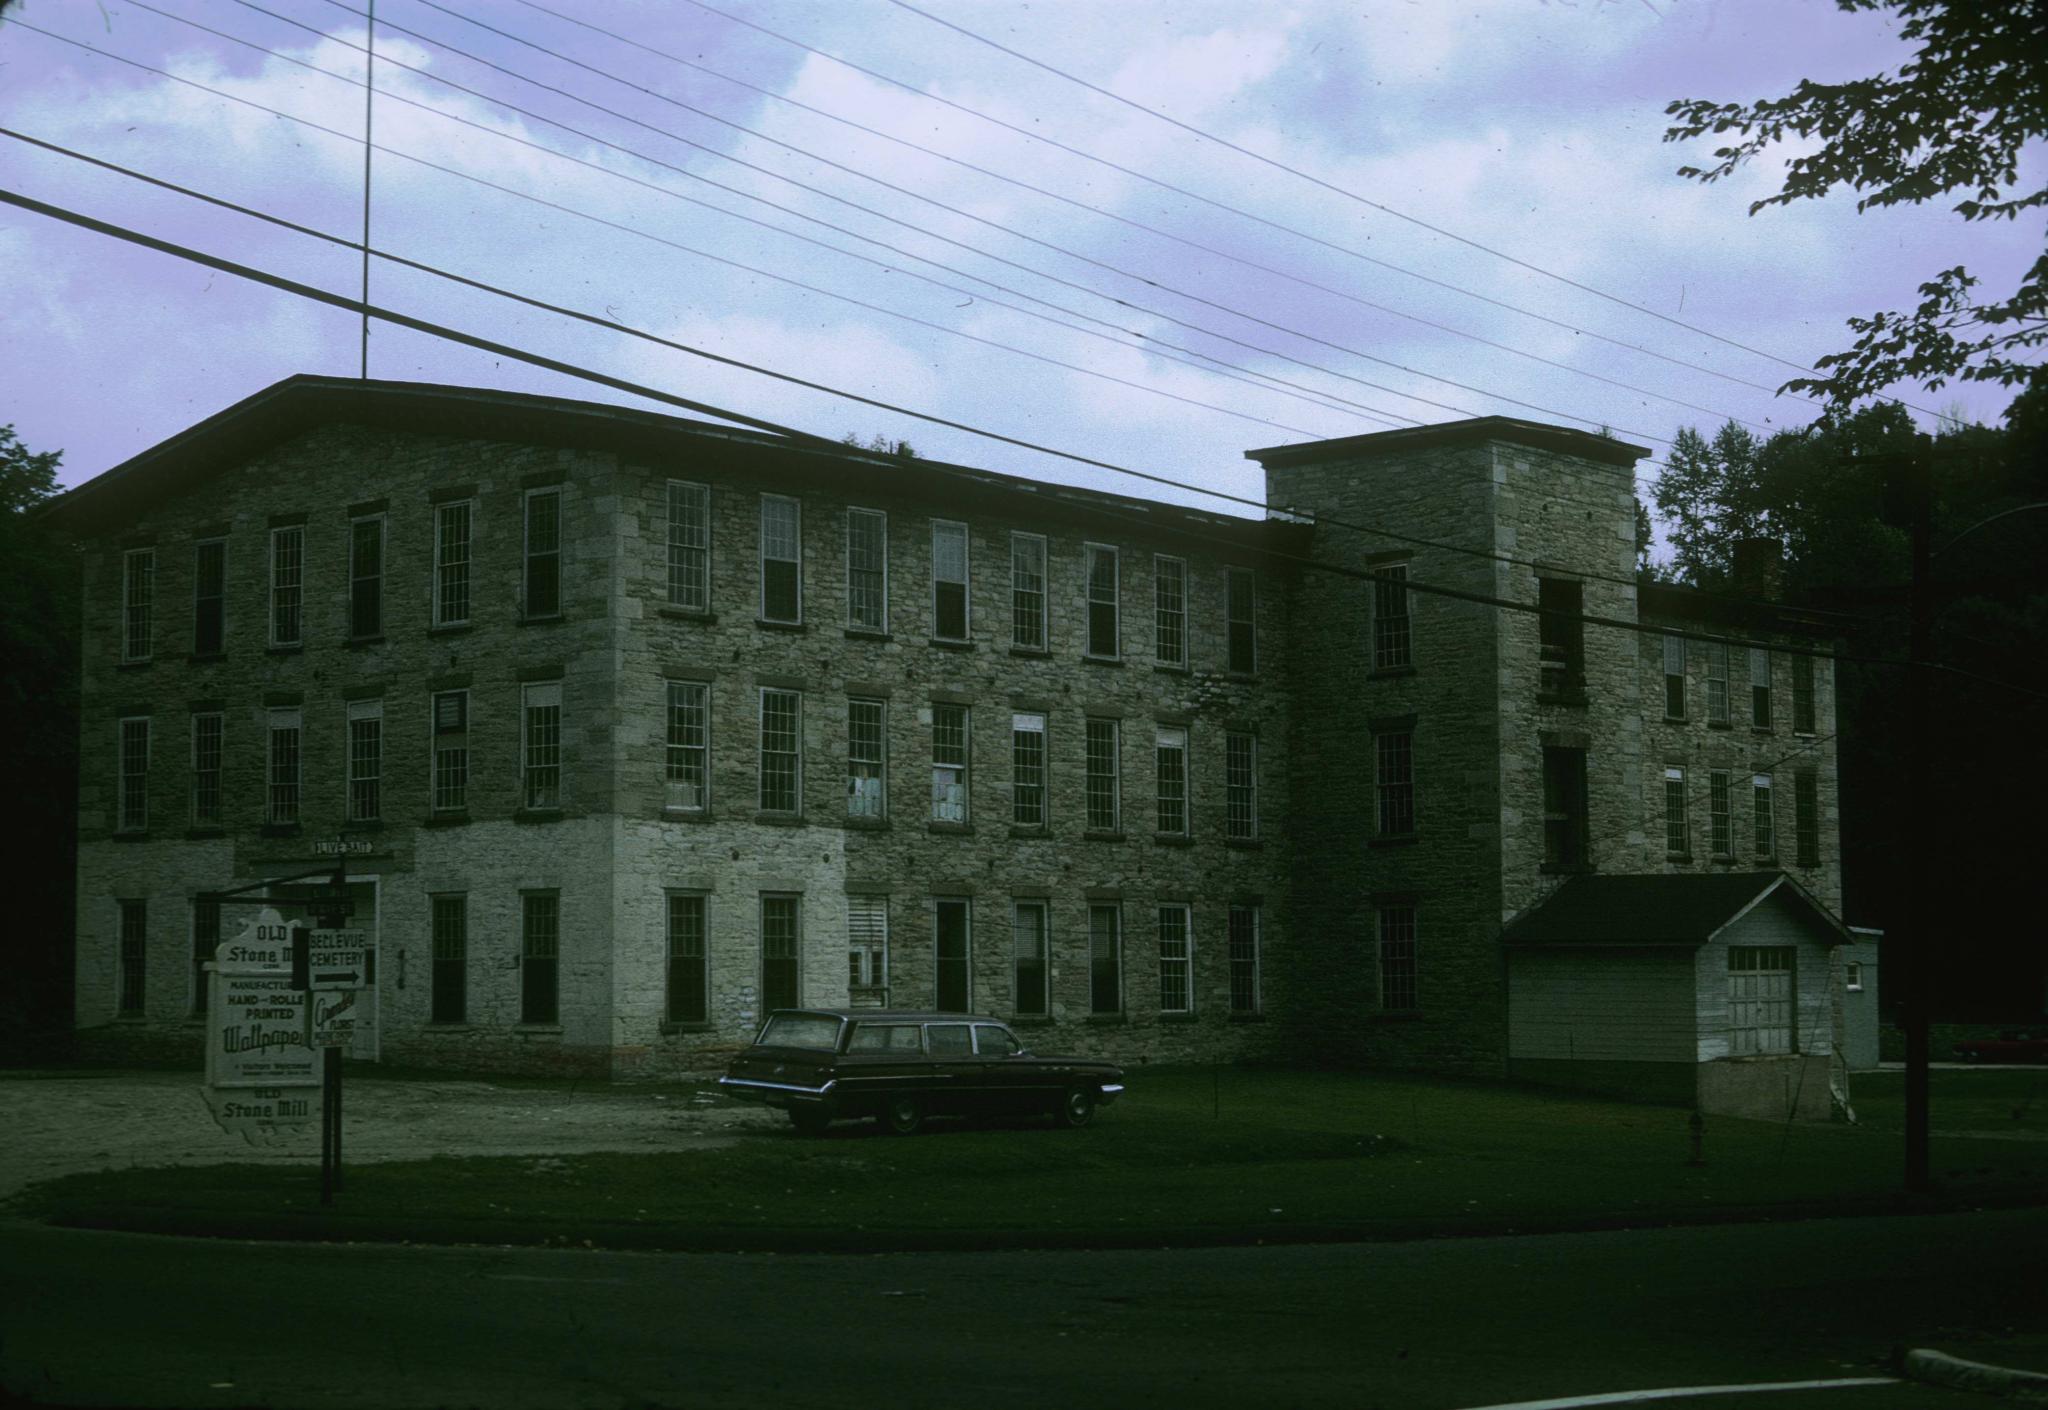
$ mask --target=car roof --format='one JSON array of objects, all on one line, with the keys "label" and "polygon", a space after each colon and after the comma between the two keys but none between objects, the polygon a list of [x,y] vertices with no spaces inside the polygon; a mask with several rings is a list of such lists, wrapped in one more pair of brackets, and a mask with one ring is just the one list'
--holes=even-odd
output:
[{"label": "car roof", "polygon": [[975,1022],[1005,1024],[1004,1020],[988,1015],[930,1010],[855,1008],[809,1008],[778,1010],[771,1014],[771,1018],[788,1014],[818,1016],[865,1022],[925,1023],[930,1022]]}]

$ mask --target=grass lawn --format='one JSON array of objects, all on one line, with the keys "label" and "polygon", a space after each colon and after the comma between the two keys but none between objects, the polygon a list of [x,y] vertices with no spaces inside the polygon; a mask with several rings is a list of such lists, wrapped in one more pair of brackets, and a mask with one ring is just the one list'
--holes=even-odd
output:
[{"label": "grass lawn", "polygon": [[[722,1149],[669,1154],[450,1159],[351,1167],[335,1209],[319,1209],[316,1168],[229,1166],[128,1171],[69,1177],[28,1193],[24,1212],[71,1224],[261,1236],[685,1248],[973,1247],[994,1243],[1135,1245],[1419,1236],[1613,1226],[1902,1208],[1901,1080],[1891,1073],[1857,1079],[1858,1125],[1792,1125],[1713,1118],[1705,1128],[1703,1165],[1690,1165],[1687,1112],[1500,1086],[1377,1075],[1150,1069],[1137,1074],[1126,1097],[1083,1132],[935,1123],[920,1137],[892,1140],[865,1123],[835,1127],[821,1140],[781,1130]],[[1935,1073],[1934,1130],[1934,1159],[1942,1206],[2048,1198],[2048,1086],[2037,1073]]]}]

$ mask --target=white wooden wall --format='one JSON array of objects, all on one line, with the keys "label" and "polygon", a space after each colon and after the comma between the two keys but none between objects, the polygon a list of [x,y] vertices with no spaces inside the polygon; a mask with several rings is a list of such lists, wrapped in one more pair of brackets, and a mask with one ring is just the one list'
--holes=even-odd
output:
[{"label": "white wooden wall", "polygon": [[1728,968],[1727,946],[1791,946],[1796,955],[1793,1051],[1800,1054],[1825,1055],[1833,1051],[1830,951],[1811,924],[1774,894],[1718,938],[1695,952],[1697,1061],[1706,1062],[1729,1057]]}]

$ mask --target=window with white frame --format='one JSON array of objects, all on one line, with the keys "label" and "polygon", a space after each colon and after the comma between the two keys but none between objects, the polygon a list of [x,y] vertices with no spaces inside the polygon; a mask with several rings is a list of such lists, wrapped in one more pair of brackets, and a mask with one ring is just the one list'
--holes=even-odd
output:
[{"label": "window with white frame", "polygon": [[1375,733],[1375,796],[1378,833],[1383,836],[1400,836],[1414,833],[1416,829],[1415,787],[1413,773],[1413,736],[1409,730],[1394,729]]},{"label": "window with white frame", "polygon": [[153,618],[155,551],[149,548],[128,550],[123,556],[121,659],[130,662],[149,660],[153,650]]},{"label": "window with white frame", "polygon": [[855,697],[848,700],[848,786],[847,809],[849,817],[879,820],[886,816],[886,703],[880,699]]},{"label": "window with white frame", "polygon": [[940,702],[931,707],[932,729],[932,821],[963,825],[969,821],[969,707],[960,704]]},{"label": "window with white frame", "polygon": [[888,899],[884,896],[851,896],[847,899],[849,983],[850,994],[876,1001],[882,997],[888,985]]},{"label": "window with white frame", "polygon": [[431,698],[431,728],[432,732],[430,770],[431,805],[434,812],[444,814],[466,812],[469,768],[469,692],[465,689],[438,691]]},{"label": "window with white frame", "polygon": [[1228,671],[1237,674],[1252,674],[1257,666],[1256,623],[1256,579],[1252,569],[1232,567],[1226,570],[1226,663]]},{"label": "window with white frame", "polygon": [[301,795],[301,715],[297,709],[272,709],[268,715],[266,823],[276,826],[291,826],[299,823]]},{"label": "window with white frame", "polygon": [[1117,549],[1112,546],[1090,543],[1084,545],[1085,609],[1085,655],[1113,660],[1120,656],[1120,563]]},{"label": "window with white frame", "polygon": [[123,717],[119,722],[119,781],[117,829],[123,832],[141,832],[148,828],[148,776],[151,720],[146,716]]},{"label": "window with white frame", "polygon": [[698,812],[708,808],[709,759],[709,685],[703,682],[671,679],[666,682],[666,733],[664,770],[666,810]]},{"label": "window with white frame", "polygon": [[226,540],[213,539],[196,543],[194,549],[194,578],[192,655],[199,657],[213,657],[223,653],[225,648]]},{"label": "window with white frame", "polygon": [[1731,713],[1728,646],[1721,642],[1709,642],[1704,644],[1706,683],[1707,718],[1710,726],[1728,726],[1731,722]]},{"label": "window with white frame", "polygon": [[1411,903],[1382,904],[1377,909],[1380,994],[1382,1010],[1390,1012],[1410,1012],[1419,1008],[1416,907]]},{"label": "window with white frame", "polygon": [[1686,770],[1681,766],[1667,766],[1664,772],[1664,806],[1667,855],[1674,857],[1689,856],[1689,836],[1686,806]]},{"label": "window with white frame", "polygon": [[1374,570],[1373,604],[1373,633],[1374,667],[1378,670],[1402,669],[1412,665],[1412,641],[1408,586],[1409,565],[1404,562],[1382,564]]},{"label": "window with white frame", "polygon": [[1013,1013],[1020,1017],[1043,1017],[1049,1015],[1049,974],[1048,905],[1043,900],[1016,900],[1013,907]]},{"label": "window with white frame", "polygon": [[850,629],[882,633],[888,630],[887,597],[887,519],[883,512],[851,507],[847,512],[847,624]]},{"label": "window with white frame", "polygon": [[1015,532],[1011,537],[1012,581],[1012,645],[1021,650],[1042,651],[1047,648],[1047,543],[1042,535]]},{"label": "window with white frame", "polygon": [[1091,832],[1112,833],[1120,831],[1120,722],[1114,719],[1088,718],[1085,729],[1085,777],[1086,829]]},{"label": "window with white frame", "polygon": [[1154,591],[1155,659],[1159,664],[1178,667],[1188,665],[1187,622],[1187,567],[1184,559],[1162,555],[1154,555]]},{"label": "window with white frame", "polygon": [[1792,675],[1792,728],[1795,733],[1812,735],[1816,728],[1815,668],[1813,656],[1798,654],[1791,657]]},{"label": "window with white frame", "polygon": [[1257,736],[1251,732],[1234,730],[1226,732],[1225,767],[1226,837],[1236,841],[1249,841],[1258,837]]},{"label": "window with white frame", "polygon": [[935,1008],[947,1012],[968,1012],[971,1007],[971,905],[968,899],[938,898],[933,901]]},{"label": "window with white frame", "polygon": [[358,640],[378,637],[383,633],[384,517],[380,514],[357,517],[350,523],[350,561],[349,636]]},{"label": "window with white frame", "polygon": [[795,689],[761,688],[759,702],[758,806],[762,811],[795,814],[801,811],[802,761],[802,695]]},{"label": "window with white frame", "polygon": [[1817,866],[1820,860],[1820,812],[1817,774],[1809,769],[1795,772],[1795,862],[1801,866]]},{"label": "window with white frame", "polygon": [[562,609],[562,491],[558,488],[528,490],[525,500],[524,535],[523,614],[530,619],[558,616]]},{"label": "window with white frame", "polygon": [[666,991],[665,1020],[672,1024],[703,1024],[709,1021],[709,984],[705,894],[690,892],[669,892],[666,897]]},{"label": "window with white frame", "polygon": [[222,782],[224,742],[224,713],[216,711],[201,711],[191,716],[191,825],[196,828],[212,828],[222,825],[224,816]]},{"label": "window with white frame", "polygon": [[351,822],[375,821],[381,818],[382,700],[360,700],[349,702],[347,710],[347,784],[346,817]]},{"label": "window with white frame", "polygon": [[1667,719],[1681,720],[1686,718],[1686,641],[1680,637],[1665,634],[1662,639],[1664,691],[1664,714]]},{"label": "window with white frame", "polygon": [[434,510],[434,533],[433,624],[438,627],[466,624],[470,617],[473,506],[468,500],[437,504]]},{"label": "window with white frame", "polygon": [[434,894],[430,899],[430,1022],[436,1024],[461,1024],[467,1021],[467,894]]},{"label": "window with white frame", "polygon": [[763,494],[760,501],[760,617],[766,621],[791,624],[801,623],[801,507],[799,501],[787,496]]},{"label": "window with white frame", "polygon": [[970,619],[969,590],[969,538],[965,523],[934,520],[932,524],[932,587],[933,637],[945,641],[964,641],[968,639]]},{"label": "window with white frame", "polygon": [[303,581],[304,529],[302,525],[273,528],[270,539],[270,643],[274,646],[297,646],[303,640]]},{"label": "window with white frame", "polygon": [[1188,763],[1188,730],[1181,726],[1158,726],[1155,736],[1156,787],[1156,828],[1160,834],[1184,837],[1189,832]]},{"label": "window with white frame", "polygon": [[145,900],[134,899],[118,901],[119,929],[119,965],[117,1007],[121,1017],[142,1017],[145,1012],[147,945],[147,909]]},{"label": "window with white frame", "polygon": [[562,683],[555,681],[526,684],[522,692],[523,721],[522,806],[529,810],[556,810],[562,806],[563,759],[562,754]]},{"label": "window with white frame", "polygon": [[1089,967],[1090,1013],[1100,1015],[1122,1013],[1121,908],[1117,903],[1090,905]]},{"label": "window with white frame", "polygon": [[1752,728],[1761,731],[1770,730],[1773,726],[1772,685],[1772,653],[1766,649],[1753,647],[1748,650]]},{"label": "window with white frame", "polygon": [[1796,958],[1793,946],[1729,946],[1729,1056],[1785,1055],[1793,1052],[1792,1029]]},{"label": "window with white frame", "polygon": [[1194,1000],[1192,977],[1192,936],[1190,910],[1186,904],[1167,904],[1156,907],[1156,922],[1158,949],[1159,1005],[1161,1013],[1187,1013],[1192,1011]]},{"label": "window with white frame", "polygon": [[708,613],[710,609],[711,530],[710,489],[705,485],[671,479],[666,485],[666,604],[686,612]]},{"label": "window with white frame", "polygon": [[1863,977],[1863,965],[1859,962],[1850,961],[1845,964],[1845,989],[1850,992],[1860,992],[1864,988]]},{"label": "window with white frame", "polygon": [[553,1025],[559,1023],[560,937],[560,896],[556,891],[522,892],[522,930],[520,975],[521,995],[520,1023],[530,1025]]},{"label": "window with white frame", "polygon": [[1233,903],[1229,909],[1228,932],[1230,1007],[1232,1014],[1245,1015],[1258,1013],[1261,1008],[1261,907],[1255,903]]},{"label": "window with white frame", "polygon": [[1012,715],[1012,823],[1019,828],[1042,828],[1047,822],[1046,799],[1046,718],[1042,713],[1018,712]]},{"label": "window with white frame", "polygon": [[1752,778],[1753,834],[1755,857],[1759,860],[1771,860],[1775,855],[1775,837],[1773,791],[1773,777],[1767,773],[1757,773]]},{"label": "window with white frame", "polygon": [[1709,773],[1710,852],[1716,859],[1732,856],[1732,827],[1731,776],[1727,770],[1714,770]]}]

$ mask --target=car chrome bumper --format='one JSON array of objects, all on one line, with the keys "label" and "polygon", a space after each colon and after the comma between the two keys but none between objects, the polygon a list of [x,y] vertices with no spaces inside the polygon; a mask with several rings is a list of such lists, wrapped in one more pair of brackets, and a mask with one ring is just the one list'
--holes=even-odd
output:
[{"label": "car chrome bumper", "polygon": [[754,1079],[721,1076],[717,1081],[719,1088],[738,1099],[779,1106],[827,1102],[837,1084],[836,1079],[828,1081],[822,1086],[816,1087]]},{"label": "car chrome bumper", "polygon": [[1124,1091],[1124,1086],[1120,1083],[1114,1084],[1104,1084],[1099,1088],[1100,1093],[1098,1104],[1105,1107],[1115,1102]]}]

